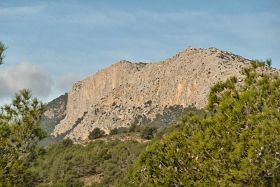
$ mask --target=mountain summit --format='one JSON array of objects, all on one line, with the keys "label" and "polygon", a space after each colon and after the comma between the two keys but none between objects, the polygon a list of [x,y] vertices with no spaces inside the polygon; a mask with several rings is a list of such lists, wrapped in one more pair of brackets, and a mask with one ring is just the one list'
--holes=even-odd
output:
[{"label": "mountain summit", "polygon": [[[77,141],[81,141],[85,140],[93,129],[98,127],[108,133],[112,129],[116,127],[127,127],[132,124],[139,118],[154,119],[157,114],[162,114],[165,108],[178,105],[183,107],[194,106],[198,108],[202,108],[206,105],[208,96],[211,87],[219,81],[223,81],[232,76],[236,76],[241,83],[242,79],[241,72],[243,68],[250,65],[250,60],[237,55],[214,48],[203,49],[201,48],[189,48],[168,59],[157,63],[132,63],[128,61],[121,61],[107,68],[96,73],[96,74],[74,84],[72,90],[68,93],[66,106],[65,116],[53,129],[52,136],[58,136],[63,135]],[[137,120],[140,124],[142,122]]]}]

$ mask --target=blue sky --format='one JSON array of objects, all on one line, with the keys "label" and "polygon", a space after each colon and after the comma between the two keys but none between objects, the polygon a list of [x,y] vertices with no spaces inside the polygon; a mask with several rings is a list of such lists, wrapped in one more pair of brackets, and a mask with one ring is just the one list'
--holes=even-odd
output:
[{"label": "blue sky", "polygon": [[80,1],[68,0],[39,1],[35,0],[0,0],[0,39],[9,47],[6,53],[5,64],[0,67],[0,102],[8,99],[15,92],[23,87],[30,87],[35,95],[47,101],[69,90],[72,83],[96,72],[123,58],[135,62],[140,61],[151,62],[163,60],[188,47],[200,47],[204,48],[215,47],[238,54],[250,59],[259,59],[272,58],[274,67],[280,68],[280,0],[274,0],[210,0],[143,0],[139,1],[127,0]]}]

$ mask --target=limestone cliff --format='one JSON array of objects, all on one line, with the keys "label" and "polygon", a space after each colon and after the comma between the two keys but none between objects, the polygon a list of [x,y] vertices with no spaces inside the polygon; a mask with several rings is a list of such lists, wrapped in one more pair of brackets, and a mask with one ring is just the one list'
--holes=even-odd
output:
[{"label": "limestone cliff", "polygon": [[206,49],[196,48],[190,48],[162,62],[154,63],[133,63],[126,61],[121,61],[75,84],[68,95],[68,99],[65,118],[56,125],[52,134],[56,136],[67,133],[66,137],[69,137],[75,141],[84,140],[87,138],[90,131],[97,127],[101,128],[107,132],[114,127],[127,126],[133,123],[136,118],[141,116],[153,119],[158,113],[162,113],[166,107],[177,105],[181,105],[184,107],[191,105],[201,108],[205,106],[210,89],[213,85],[219,81],[223,81],[232,76],[237,76],[241,82],[242,78],[241,73],[242,68],[250,64],[249,60],[239,56],[213,48]]}]

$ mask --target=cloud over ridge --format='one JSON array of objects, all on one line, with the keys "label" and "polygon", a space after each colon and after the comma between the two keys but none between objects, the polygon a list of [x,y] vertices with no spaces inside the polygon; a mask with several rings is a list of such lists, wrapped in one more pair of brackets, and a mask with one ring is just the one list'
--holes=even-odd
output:
[{"label": "cloud over ridge", "polygon": [[16,66],[5,67],[1,67],[0,70],[0,99],[3,99],[8,98],[12,96],[17,92],[22,89],[29,89],[31,90],[33,95],[37,97],[47,97],[51,92],[53,82],[51,77],[50,74],[41,67],[37,65],[27,62],[23,62],[21,63],[14,65]]}]

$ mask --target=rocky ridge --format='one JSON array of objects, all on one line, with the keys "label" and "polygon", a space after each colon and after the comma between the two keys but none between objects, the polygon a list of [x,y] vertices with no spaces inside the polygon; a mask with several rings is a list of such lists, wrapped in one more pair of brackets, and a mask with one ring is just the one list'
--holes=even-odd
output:
[{"label": "rocky ridge", "polygon": [[[157,63],[132,63],[128,61],[121,61],[107,68],[96,73],[96,74],[74,84],[72,90],[68,95],[65,118],[56,125],[51,135],[57,136],[67,133],[66,136],[76,141],[81,141],[87,139],[89,132],[95,128],[98,127],[104,130],[108,133],[112,128],[127,126],[135,122],[135,119],[153,119],[158,114],[162,114],[167,107],[178,105],[185,107],[192,105],[198,108],[203,108],[206,104],[208,95],[212,86],[219,81],[223,81],[232,76],[236,76],[242,82],[242,77],[241,73],[242,69],[250,64],[250,60],[244,58],[240,56],[214,48],[203,49],[199,48],[189,48],[168,59]],[[137,120],[140,125],[142,120]]]}]

